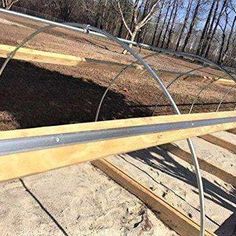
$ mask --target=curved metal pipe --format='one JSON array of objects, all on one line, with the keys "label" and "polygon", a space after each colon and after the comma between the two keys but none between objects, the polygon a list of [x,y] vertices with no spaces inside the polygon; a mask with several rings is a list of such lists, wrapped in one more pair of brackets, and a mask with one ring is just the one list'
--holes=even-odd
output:
[{"label": "curved metal pipe", "polygon": [[236,88],[236,84],[229,89],[228,90],[222,97],[218,106],[216,110],[216,112],[218,112],[224,100],[231,91],[235,88]]},{"label": "curved metal pipe", "polygon": [[[86,29],[92,30],[100,34],[104,35],[109,39],[117,43],[126,50],[143,65],[153,78],[154,78],[161,88],[166,97],[170,102],[172,106],[177,114],[181,114],[174,100],[169,92],[166,88],[162,81],[157,75],[153,69],[143,60],[141,56],[136,53],[128,46],[117,38],[104,31],[91,26],[85,25],[82,26]],[[202,181],[199,164],[196,155],[194,147],[192,141],[189,139],[187,139],[188,144],[191,152],[192,154],[192,159],[195,169],[195,171],[197,179],[197,183],[199,191],[200,209],[201,207],[200,215],[201,213],[200,227],[201,225],[200,234],[202,236],[204,236],[205,228],[205,218],[204,197],[204,193]],[[82,32],[78,29],[72,26],[67,26],[67,25],[49,21],[34,17],[14,12],[14,13],[6,10],[0,9],[0,11],[4,12],[9,14],[16,15],[30,19],[33,19],[40,22],[49,23],[49,25],[56,26]],[[78,24],[76,25],[80,26],[82,25]]]},{"label": "curved metal pipe", "polygon": [[[122,74],[129,68],[133,65],[138,62],[137,60],[133,62],[124,67],[111,81],[103,94],[102,98],[101,98],[96,112],[95,121],[99,121],[98,120],[100,113],[102,105],[107,94],[111,88],[115,83],[117,80],[121,75]],[[144,57],[143,59],[146,59],[158,54],[160,53],[153,53],[155,54],[150,54]]]},{"label": "curved metal pipe", "polygon": [[190,53],[175,51],[167,49],[165,49],[154,47],[150,47],[151,50],[156,51],[172,54],[176,56],[183,56],[193,58],[198,61],[200,62],[204,62],[214,66],[222,71],[226,74],[233,80],[236,82],[236,78],[231,75],[225,68],[211,61],[210,60],[200,56]]},{"label": "curved metal pipe", "polygon": [[[195,99],[192,104],[190,108],[189,114],[190,113],[191,113],[193,109],[194,105],[195,105],[199,98],[199,95],[204,91],[212,84],[220,79],[220,77],[218,77],[218,78],[214,80],[202,88],[197,95],[193,96],[195,97]],[[226,70],[221,66],[220,66],[215,63],[210,61],[210,60],[203,58],[202,59],[208,64],[207,68],[208,67],[212,65],[216,66],[220,69],[224,71],[229,77],[230,75],[231,80],[235,81],[236,84],[236,81],[232,75]],[[174,79],[171,83],[167,85],[167,89],[168,88],[182,76],[185,75],[189,74],[193,71],[198,70],[204,67],[205,67],[205,65],[201,67],[193,70],[191,70],[187,72],[182,75],[180,75]],[[195,57],[197,55],[185,53],[183,53],[193,57],[191,56]],[[155,113],[157,106],[158,105],[156,105],[153,111],[153,115]],[[183,54],[180,52],[176,52],[176,56],[177,55]],[[219,107],[220,107],[224,99],[223,97],[222,100],[219,105]],[[198,56],[197,57],[200,61],[201,57]],[[219,109],[218,107],[217,112]],[[227,93],[226,97],[228,95]],[[164,51],[166,51],[165,49]]]},{"label": "curved metal pipe", "polygon": [[[199,91],[197,95],[195,95],[195,99],[192,104],[189,112],[190,114],[192,111],[194,106],[198,100],[201,93],[207,89],[207,87],[208,89],[210,85],[218,81],[219,79],[220,81],[220,77],[216,79],[214,79],[209,83],[205,86],[204,85],[200,91]],[[220,102],[218,106],[221,106],[222,102],[223,104],[224,97],[223,97]],[[218,107],[216,111],[220,110],[219,109]]]},{"label": "curved metal pipe", "polygon": [[[128,46],[115,37],[106,32],[101,30],[94,27],[89,27],[94,31],[99,33],[103,33],[109,39],[117,43],[121,46],[137,59],[146,69],[150,74],[157,82],[165,95],[170,102],[174,109],[177,114],[181,114],[181,113],[171,95],[161,80],[154,71],[142,58],[142,57],[137,54]],[[188,145],[190,149],[192,155],[192,159],[195,169],[195,171],[197,179],[197,183],[199,191],[200,208],[201,208],[200,212],[201,218],[200,227],[201,225],[200,232],[200,236],[204,236],[205,228],[205,220],[204,193],[202,180],[200,172],[200,169],[193,143],[192,143],[191,139],[187,139]]]},{"label": "curved metal pipe", "polygon": [[[182,73],[175,78],[168,84],[166,88],[168,89],[173,84],[179,79],[183,76],[186,76],[183,78],[187,78],[185,77],[194,71],[199,70],[200,70],[200,69],[209,67],[209,64],[208,66],[204,65],[205,66],[202,66],[198,68],[193,69],[186,72]],[[153,110],[152,116],[153,115],[154,115],[156,111],[158,104],[156,104]]]},{"label": "curved metal pipe", "polygon": [[193,113],[192,112],[194,106],[197,102],[201,93],[206,90],[209,86],[215,82],[217,80],[212,79],[212,81],[211,81],[206,85],[203,86],[200,90],[195,96],[195,98],[191,105],[189,112],[189,113]]},{"label": "curved metal pipe", "polygon": [[[208,66],[212,65],[216,67],[222,71],[230,77],[230,79],[236,82],[236,78],[233,77],[226,69],[219,65],[205,58],[201,57],[197,55],[192,54],[183,52],[176,52],[171,50],[158,48],[152,47],[155,51],[156,50],[166,53],[172,53],[177,56],[188,56],[192,58],[196,59],[201,62],[204,62],[208,64]],[[191,113],[195,104],[198,100],[199,99],[199,95],[213,83],[219,80],[221,78],[217,78],[217,79],[211,82],[202,88],[198,94],[194,96],[196,98],[193,102],[190,109],[189,113]],[[168,89],[178,78],[177,78],[173,80],[172,83],[167,86]],[[153,113],[154,115],[157,106],[154,109]]]},{"label": "curved metal pipe", "polygon": [[9,54],[1,67],[0,72],[0,76],[1,76],[4,70],[9,62],[14,56],[18,50],[22,47],[28,42],[36,36],[41,33],[46,31],[47,30],[55,27],[56,26],[48,25],[43,27],[42,27],[38,29],[25,38],[24,39],[14,50],[10,53]]}]

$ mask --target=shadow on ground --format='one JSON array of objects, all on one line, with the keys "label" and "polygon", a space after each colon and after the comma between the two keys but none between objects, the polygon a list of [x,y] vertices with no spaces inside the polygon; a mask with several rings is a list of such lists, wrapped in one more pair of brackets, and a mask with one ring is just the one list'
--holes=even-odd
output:
[{"label": "shadow on ground", "polygon": [[[23,128],[36,127],[54,125],[94,121],[97,107],[101,97],[106,88],[85,79],[64,75],[58,72],[44,69],[30,63],[15,61],[11,61],[1,77],[0,84],[0,129]],[[167,153],[158,148],[152,148],[150,149],[131,153],[131,156],[156,169],[181,180],[191,185],[196,187],[196,183],[195,174],[193,173],[177,162]],[[104,120],[133,117],[139,117],[151,115],[152,111],[147,108],[126,100],[125,96],[110,90],[101,113],[100,120]],[[203,179],[205,189],[205,193],[209,194],[214,197],[214,201],[218,204],[234,212],[236,210],[231,203],[236,203],[236,200],[233,193],[229,194],[225,192],[215,184]],[[165,158],[162,160],[158,160],[158,164],[154,164],[157,160],[150,152],[155,152]],[[219,228],[219,232],[224,232],[224,229]]]},{"label": "shadow on ground", "polygon": [[[1,77],[0,86],[0,116],[0,129],[8,129],[12,128],[11,123],[17,123],[17,128],[23,128],[44,126],[94,121],[97,107],[101,97],[106,88],[84,79],[65,75],[54,71],[47,70],[38,66],[29,63],[16,61],[11,61]],[[108,94],[101,111],[100,120],[146,116],[151,114],[149,109],[135,107],[136,104],[126,100],[124,95],[111,91]],[[11,115],[6,115],[6,113]]]},{"label": "shadow on ground", "polygon": [[[197,183],[195,174],[187,168],[182,165],[174,160],[167,152],[158,147],[155,147],[147,149],[130,153],[129,154],[130,156],[152,167],[154,170],[163,172],[164,173],[182,181],[188,184],[197,188]],[[236,204],[236,200],[234,191],[234,189],[232,193],[228,193],[223,190],[216,184],[218,183],[213,183],[204,178],[203,177],[203,182],[205,194],[205,198],[209,199],[219,205],[233,212],[236,212],[236,208],[233,206]],[[235,218],[234,213],[230,219],[225,221],[225,223],[221,225],[217,231],[217,235],[226,235],[222,233],[225,232],[225,228],[227,228],[228,232],[233,231],[235,232],[235,222],[231,221]],[[164,158],[159,159],[151,153],[155,153]],[[207,196],[208,194],[213,198],[210,198]],[[197,194],[199,193],[195,192]]]}]

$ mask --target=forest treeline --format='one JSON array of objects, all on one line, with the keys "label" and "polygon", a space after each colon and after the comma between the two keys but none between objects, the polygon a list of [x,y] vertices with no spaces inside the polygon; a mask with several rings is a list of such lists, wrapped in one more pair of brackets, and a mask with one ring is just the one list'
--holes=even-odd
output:
[{"label": "forest treeline", "polygon": [[12,8],[29,14],[40,15],[50,19],[57,19],[68,22],[69,21],[89,24],[107,31],[116,36],[128,39],[158,47],[197,54],[220,64],[231,67],[236,67],[236,0],[2,0],[2,6],[6,8]]}]

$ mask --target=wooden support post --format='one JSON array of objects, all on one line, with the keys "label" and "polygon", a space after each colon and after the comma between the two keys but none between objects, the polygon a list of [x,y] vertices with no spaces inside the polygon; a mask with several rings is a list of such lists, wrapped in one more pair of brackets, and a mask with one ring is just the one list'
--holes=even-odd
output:
[{"label": "wooden support post", "polygon": [[[22,46],[16,53],[13,58],[14,59],[26,61],[44,63],[61,65],[72,66],[76,66],[81,62],[86,61],[84,60],[86,59],[66,54],[56,53],[50,52],[37,50],[28,48],[23,48]],[[0,44],[0,57],[5,58],[13,51],[17,48],[13,46]]]},{"label": "wooden support post", "polygon": [[[200,227],[198,224],[178,210],[176,209],[163,199],[159,197],[147,188],[139,183],[107,160],[97,160],[92,162],[92,164],[101,170],[105,173],[116,182],[131,193],[137,197],[149,207],[154,211],[158,212],[158,217],[168,226],[182,236],[199,236],[200,231]],[[206,231],[204,236],[212,236],[215,234],[208,231]]]},{"label": "wooden support post", "polygon": [[[46,171],[96,159],[100,159],[111,155],[129,152],[172,142],[200,135],[231,129],[236,127],[236,122],[230,122],[228,123],[222,123],[215,125],[208,125],[200,127],[191,128],[179,129],[172,129],[168,131],[150,131],[147,133],[136,135],[121,136],[108,138],[100,140],[81,142],[58,146],[44,148],[19,152],[15,152],[7,154],[3,153],[0,159],[0,181],[3,181]],[[20,140],[27,138],[31,139],[38,136],[56,135],[52,139],[57,141],[57,134],[59,139],[61,134],[68,134],[84,132],[101,131],[105,132],[108,130],[112,130],[121,128],[125,134],[128,128],[142,127],[153,125],[157,126],[162,124],[167,125],[172,127],[176,122],[188,122],[192,124],[198,120],[202,122],[204,119],[231,118],[236,118],[236,112],[221,112],[217,113],[210,113],[164,116],[130,119],[107,121],[69,125],[20,130],[6,131],[0,132],[0,142],[6,140],[8,144],[12,138]]]},{"label": "wooden support post", "polygon": [[[204,160],[198,157],[198,159],[201,170],[203,170],[221,179],[226,182],[235,186],[236,184],[236,177],[233,175],[223,170]],[[165,145],[161,145],[160,147],[178,157],[190,164],[192,164],[192,159],[191,154],[183,150],[177,146],[172,144],[163,144]]]},{"label": "wooden support post", "polygon": [[227,141],[217,137],[213,135],[208,134],[206,135],[201,136],[198,138],[201,138],[205,140],[206,141],[223,148],[229,150],[231,152],[236,154],[236,145],[231,143]]}]

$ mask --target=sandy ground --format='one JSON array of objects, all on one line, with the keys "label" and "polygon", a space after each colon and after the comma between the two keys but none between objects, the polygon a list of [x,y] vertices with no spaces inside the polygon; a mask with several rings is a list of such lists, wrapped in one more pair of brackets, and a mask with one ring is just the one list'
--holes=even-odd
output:
[{"label": "sandy ground", "polygon": [[220,132],[214,133],[214,137],[215,136],[224,140],[230,142],[235,145],[236,145],[236,139],[234,134],[227,132],[224,131]]},{"label": "sandy ground", "polygon": [[[117,235],[153,235],[160,236],[164,235],[173,236],[178,235],[166,227],[145,205],[132,195],[89,164],[81,164],[81,165],[65,168],[34,176],[23,178],[24,183],[28,189],[43,205],[65,231],[69,235],[102,235],[100,236]],[[37,201],[26,190],[22,185],[21,181],[15,181],[0,184],[0,227],[2,236],[10,236],[17,235],[21,236],[36,235],[65,235],[57,226],[45,211],[39,205]]]},{"label": "sandy ground", "polygon": [[[210,163],[211,163],[220,168],[222,168],[228,172],[236,176],[236,163],[235,159],[236,155],[229,151],[208,142],[202,139],[198,138],[194,138],[191,140],[193,140],[197,155],[198,156]],[[178,141],[174,143],[178,145],[178,146],[186,151],[188,151],[188,147],[185,141]]]},{"label": "sandy ground", "polygon": [[[198,191],[196,187],[196,181],[195,176],[192,171],[192,166],[181,160],[177,157],[164,151],[159,148],[150,148],[150,149],[139,151],[124,155],[118,158],[113,158],[112,161],[114,163],[141,183],[155,192],[158,196],[162,197],[175,207],[199,223],[199,208]],[[206,223],[207,229],[217,233],[217,235],[233,235],[236,233],[235,228],[235,216],[236,204],[235,191],[234,187],[211,175],[206,172],[202,171],[205,194],[206,210]],[[218,158],[222,158],[218,153],[214,154],[216,159],[213,164],[217,164]],[[227,232],[223,232],[223,226],[227,219]],[[227,165],[221,161],[221,168],[227,170]],[[205,152],[205,159],[209,155]],[[208,150],[212,150],[210,147]]]},{"label": "sandy ground", "polygon": [[[158,214],[155,214],[148,209],[135,197],[107,177],[102,173],[88,163],[69,167],[33,176],[22,178],[30,194],[19,180],[12,181],[0,184],[0,200],[1,204],[0,211],[0,227],[5,235],[28,235],[28,231],[32,235],[64,235],[48,214],[50,214],[65,231],[69,235],[177,235],[166,227],[158,218]],[[199,202],[195,176],[191,165],[157,147],[111,157],[108,159],[139,182],[167,201],[173,206],[197,222],[199,222]],[[202,171],[206,204],[206,228],[219,235],[233,236],[236,232],[235,223],[236,202],[235,190],[233,186],[206,172]],[[235,175],[235,155],[230,156],[227,150],[212,145],[196,137],[194,142],[198,155],[204,159]],[[188,150],[183,141],[177,143],[182,148]],[[40,207],[37,201],[41,203],[48,213]],[[33,198],[32,193],[37,200]]]}]

